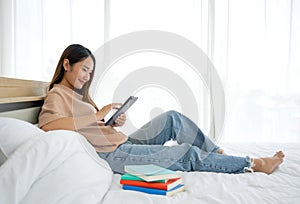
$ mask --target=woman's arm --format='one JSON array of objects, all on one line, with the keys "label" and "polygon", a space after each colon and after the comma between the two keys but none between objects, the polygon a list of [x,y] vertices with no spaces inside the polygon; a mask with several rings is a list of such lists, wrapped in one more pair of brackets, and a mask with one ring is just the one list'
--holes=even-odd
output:
[{"label": "woman's arm", "polygon": [[45,131],[56,130],[70,130],[75,131],[83,127],[86,127],[96,123],[96,115],[92,114],[92,115],[83,116],[74,118],[75,117],[66,117],[55,120],[48,123],[41,127],[41,129]]},{"label": "woman's arm", "polygon": [[[75,131],[83,127],[87,127],[99,121],[103,120],[106,115],[113,109],[115,109],[119,108],[121,104],[119,103],[113,103],[105,106],[95,114],[77,117],[68,117],[60,118],[56,120],[50,122],[41,127],[44,131],[57,130],[71,130]],[[125,114],[121,114],[117,119],[116,121],[116,125],[114,126],[121,126],[125,124],[126,118]]]}]

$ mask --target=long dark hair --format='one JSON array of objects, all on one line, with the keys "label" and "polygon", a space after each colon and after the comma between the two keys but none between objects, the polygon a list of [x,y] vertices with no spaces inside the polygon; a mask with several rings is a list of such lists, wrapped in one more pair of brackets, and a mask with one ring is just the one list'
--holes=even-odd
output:
[{"label": "long dark hair", "polygon": [[93,61],[93,68],[89,81],[87,81],[81,89],[75,89],[73,90],[82,95],[83,95],[83,101],[87,102],[94,106],[98,112],[98,108],[91,98],[89,94],[89,89],[94,76],[95,71],[96,61],[94,56],[89,49],[79,44],[71,44],[65,49],[60,58],[58,63],[53,77],[50,83],[48,90],[49,91],[53,88],[54,84],[59,84],[62,80],[64,76],[65,71],[63,65],[64,60],[67,59],[69,60],[70,67],[71,66],[76,63],[84,60],[89,57],[91,57]]}]

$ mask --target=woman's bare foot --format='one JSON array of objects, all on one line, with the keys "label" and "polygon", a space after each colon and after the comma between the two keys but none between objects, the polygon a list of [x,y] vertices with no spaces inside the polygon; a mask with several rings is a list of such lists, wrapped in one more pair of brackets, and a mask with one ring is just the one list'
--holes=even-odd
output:
[{"label": "woman's bare foot", "polygon": [[277,151],[273,157],[267,157],[254,159],[254,164],[253,171],[258,172],[263,172],[267,174],[271,174],[283,161],[283,159],[285,156],[283,152],[282,151]]},{"label": "woman's bare foot", "polygon": [[224,154],[224,150],[220,149],[219,149],[215,152],[218,154]]}]

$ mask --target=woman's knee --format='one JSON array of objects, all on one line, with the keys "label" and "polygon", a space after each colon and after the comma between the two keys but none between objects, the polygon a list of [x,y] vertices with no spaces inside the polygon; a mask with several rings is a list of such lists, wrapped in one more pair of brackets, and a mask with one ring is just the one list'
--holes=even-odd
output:
[{"label": "woman's knee", "polygon": [[181,113],[178,112],[174,110],[171,110],[166,112],[167,117],[173,120],[175,120],[173,119],[177,120],[181,118]]},{"label": "woman's knee", "polygon": [[166,114],[171,115],[180,115],[180,113],[175,110],[170,110],[166,112]]}]

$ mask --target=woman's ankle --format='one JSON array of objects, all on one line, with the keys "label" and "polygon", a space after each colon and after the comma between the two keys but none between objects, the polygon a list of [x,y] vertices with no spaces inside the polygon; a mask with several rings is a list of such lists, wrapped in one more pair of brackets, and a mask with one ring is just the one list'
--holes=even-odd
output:
[{"label": "woman's ankle", "polygon": [[255,172],[262,172],[267,174],[271,174],[283,161],[284,156],[285,156],[283,152],[281,151],[279,151],[272,157],[257,158],[253,159],[253,164],[252,170]]},{"label": "woman's ankle", "polygon": [[265,163],[263,159],[259,158],[253,158],[253,164],[252,168],[254,172],[262,172],[263,166],[264,164],[265,166]]}]

